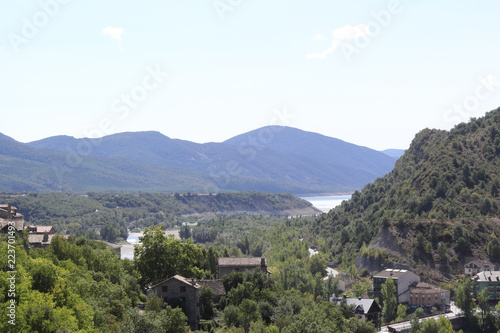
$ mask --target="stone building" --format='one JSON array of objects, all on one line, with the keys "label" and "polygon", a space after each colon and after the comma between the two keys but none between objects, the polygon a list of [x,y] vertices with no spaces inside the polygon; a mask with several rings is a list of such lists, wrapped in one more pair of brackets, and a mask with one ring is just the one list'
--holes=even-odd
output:
[{"label": "stone building", "polygon": [[389,277],[393,279],[396,289],[395,295],[398,303],[409,303],[410,297],[410,293],[409,288],[412,284],[420,282],[420,277],[412,272],[407,270],[401,269],[387,269],[373,276],[373,285],[374,297],[379,297],[377,298],[382,299],[381,290],[382,284],[384,284]]},{"label": "stone building", "polygon": [[218,259],[218,278],[221,278],[225,275],[229,274],[234,271],[239,272],[243,272],[248,270],[252,270],[258,268],[265,273],[269,273],[267,269],[267,262],[266,258],[262,257],[245,258],[239,257],[223,257]]},{"label": "stone building", "polygon": [[24,218],[22,214],[17,213],[17,208],[8,203],[9,204],[4,204],[0,205],[0,230],[2,234],[8,233],[9,227],[9,221],[18,233],[22,233],[24,226]]},{"label": "stone building", "polygon": [[203,286],[211,288],[215,295],[215,301],[219,301],[222,296],[226,295],[226,293],[222,280],[199,280],[186,278],[179,275],[174,276],[151,287],[148,291],[148,297],[151,297],[154,293],[166,303],[175,306],[181,305],[188,319],[188,322],[192,329],[197,329],[200,318],[199,297],[199,293]]},{"label": "stone building", "polygon": [[151,287],[148,291],[148,297],[151,297],[152,293],[156,293],[158,297],[162,299],[164,303],[176,305],[181,305],[188,319],[188,323],[190,324],[191,328],[196,329],[200,318],[199,303],[198,305],[199,297],[199,292],[202,287],[195,279],[188,279],[178,275],[176,275]]}]

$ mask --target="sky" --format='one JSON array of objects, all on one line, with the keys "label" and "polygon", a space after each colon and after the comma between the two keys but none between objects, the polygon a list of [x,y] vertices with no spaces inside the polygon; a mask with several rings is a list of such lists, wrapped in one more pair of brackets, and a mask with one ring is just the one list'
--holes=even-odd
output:
[{"label": "sky", "polygon": [[500,2],[492,0],[462,1],[392,0],[388,1],[318,0],[152,0],[143,2],[124,0],[73,0],[3,1],[0,13],[0,132],[22,142],[30,142],[51,136],[98,137],[126,131],[158,131],[169,137],[199,142],[220,142],[242,133],[269,125],[284,125],[318,133],[374,149],[407,148],[417,132],[425,128],[447,129],[500,106],[500,26],[498,22]]}]

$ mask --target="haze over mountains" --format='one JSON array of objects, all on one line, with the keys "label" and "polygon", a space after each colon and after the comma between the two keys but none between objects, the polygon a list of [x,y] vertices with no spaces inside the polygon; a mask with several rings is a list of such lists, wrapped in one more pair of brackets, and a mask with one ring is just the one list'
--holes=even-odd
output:
[{"label": "haze over mountains", "polygon": [[3,190],[20,191],[165,191],[191,192],[249,190],[269,192],[290,192],[296,194],[351,192],[392,170],[396,159],[378,151],[348,143],[341,140],[289,127],[269,126],[236,136],[221,143],[209,143],[201,144],[178,139],[172,139],[158,132],[130,132],[111,135],[97,139],[78,139],[67,136],[56,136],[25,144],[0,134],[0,171],[3,176],[0,185]]}]

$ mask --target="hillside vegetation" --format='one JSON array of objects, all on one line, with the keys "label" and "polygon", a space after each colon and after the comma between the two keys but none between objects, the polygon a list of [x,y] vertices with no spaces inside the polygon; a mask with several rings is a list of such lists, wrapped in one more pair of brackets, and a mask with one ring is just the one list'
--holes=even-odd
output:
[{"label": "hillside vegetation", "polygon": [[[463,262],[468,255],[498,261],[500,257],[500,246],[497,238],[500,234],[499,206],[500,156],[500,108],[487,113],[484,117],[459,124],[450,131],[425,129],[418,133],[407,151],[398,161],[393,171],[369,184],[360,191],[354,192],[351,199],[318,219],[314,231],[325,238],[317,241],[322,244],[323,250],[332,251],[339,261],[353,263],[358,254],[378,261],[379,266],[399,264],[419,268],[421,274],[435,280],[463,272]],[[388,230],[403,250],[399,253],[368,246],[382,228]]]},{"label": "hillside vegetation", "polygon": [[154,225],[160,225],[166,227],[172,227],[182,222],[182,216],[193,214],[210,214],[242,212],[285,216],[292,215],[312,215],[320,212],[311,203],[287,193],[277,194],[254,192],[240,192],[236,193],[221,193],[212,195],[149,193],[128,194],[106,193],[90,193],[83,195],[64,193],[51,193],[43,194],[33,193],[26,195],[5,195],[1,201],[11,200],[29,224],[44,225],[52,225],[60,232],[67,230],[70,234],[83,235],[92,238],[98,237],[94,231],[104,227],[113,229],[115,236],[108,240],[114,241],[118,237],[126,238],[127,229],[142,228]]}]

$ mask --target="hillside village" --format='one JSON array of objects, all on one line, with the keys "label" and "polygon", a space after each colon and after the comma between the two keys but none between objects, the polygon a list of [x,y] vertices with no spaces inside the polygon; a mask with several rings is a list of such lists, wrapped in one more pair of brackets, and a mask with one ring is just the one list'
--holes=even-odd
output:
[{"label": "hillside village", "polygon": [[[352,289],[355,281],[360,278],[351,272],[341,272],[331,260],[327,266],[322,268],[325,273],[321,295],[331,290],[332,283],[336,285],[335,292],[326,299],[338,306],[344,303],[352,309],[352,314],[360,320],[370,322],[376,329],[392,332],[403,332],[407,330],[397,328],[397,324],[388,324],[383,317],[384,300],[388,296],[383,294],[383,290],[389,279],[394,287],[395,306],[404,306],[406,314],[416,313],[420,316],[427,317],[450,313],[456,297],[456,292],[422,281],[419,275],[409,269],[387,268],[379,272],[369,272],[370,286],[362,296],[350,297],[345,294]],[[227,297],[228,277],[235,278],[237,274],[255,272],[270,277],[273,273],[268,266],[268,259],[264,257],[232,257],[217,257],[215,279],[199,279],[193,276],[183,276],[178,274],[171,276],[164,276],[163,280],[149,286],[146,292],[148,299],[158,298],[164,305],[181,306],[191,330],[210,329],[216,327],[213,321],[207,321],[207,310],[202,300],[209,289],[210,303],[215,306]],[[30,249],[49,249],[54,237],[59,236],[67,240],[70,235],[58,235],[53,226],[42,226],[26,225],[23,215],[19,213],[17,208],[8,203],[0,205],[0,225],[2,234],[8,233],[12,225],[19,237],[26,241]],[[462,277],[471,281],[473,288],[470,297],[471,302],[477,302],[480,293],[485,293],[489,306],[494,307],[500,301],[500,274],[494,262],[472,258],[464,264]],[[464,327],[464,315],[462,311],[447,316],[456,330]],[[315,245],[308,250],[310,258],[320,253]],[[107,247],[119,251],[119,246],[105,242]]]}]

